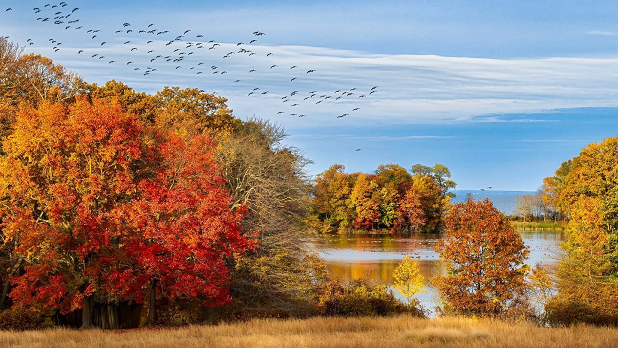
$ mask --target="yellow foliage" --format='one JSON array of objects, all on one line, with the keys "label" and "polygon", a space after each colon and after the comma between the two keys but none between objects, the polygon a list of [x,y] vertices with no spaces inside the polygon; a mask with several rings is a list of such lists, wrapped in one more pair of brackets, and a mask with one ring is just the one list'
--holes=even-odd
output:
[{"label": "yellow foliage", "polygon": [[405,256],[400,264],[393,270],[394,288],[403,296],[405,297],[410,305],[411,298],[417,294],[426,292],[423,275],[419,273],[418,260],[412,260],[410,256]]}]

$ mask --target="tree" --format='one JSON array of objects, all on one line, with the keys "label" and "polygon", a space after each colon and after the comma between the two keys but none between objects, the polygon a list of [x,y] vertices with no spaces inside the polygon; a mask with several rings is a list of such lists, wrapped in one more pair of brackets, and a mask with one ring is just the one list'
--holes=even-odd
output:
[{"label": "tree", "polygon": [[398,210],[402,217],[401,223],[402,224],[396,227],[401,230],[406,229],[411,232],[417,232],[422,231],[427,222],[427,218],[423,208],[420,194],[415,188],[410,188],[401,199],[399,203]]},{"label": "tree", "polygon": [[405,297],[409,305],[417,304],[418,300],[413,303],[412,301],[412,297],[419,293],[428,292],[424,287],[424,278],[420,273],[418,265],[418,260],[412,260],[410,256],[405,256],[402,261],[393,271],[393,277],[394,281],[393,285],[396,291],[398,291],[401,295]]},{"label": "tree", "polygon": [[325,268],[321,260],[307,250],[304,241],[308,234],[304,222],[310,202],[308,198],[311,189],[305,168],[310,162],[295,148],[284,146],[283,141],[286,135],[282,127],[263,120],[251,119],[244,122],[238,131],[221,139],[216,152],[227,186],[234,197],[234,204],[247,206],[242,225],[244,232],[256,231],[258,248],[236,259],[232,275],[231,290],[234,299],[227,311],[236,316],[275,316],[308,315],[313,309],[312,299],[325,276]]},{"label": "tree", "polygon": [[375,176],[370,176],[366,174],[359,174],[350,197],[351,202],[356,209],[356,215],[355,226],[358,228],[374,229],[380,220],[380,205],[378,201],[378,197],[379,193],[378,189],[378,185],[375,180]]},{"label": "tree", "polygon": [[145,294],[156,295],[156,288],[169,298],[202,298],[207,305],[219,305],[229,302],[227,259],[250,248],[251,244],[240,231],[241,210],[230,210],[231,200],[214,158],[213,143],[207,138],[198,136],[188,141],[169,133],[161,133],[152,139],[135,115],[125,112],[118,103],[95,99],[91,102],[81,98],[68,108],[60,103],[43,103],[38,109],[26,108],[18,115],[15,130],[5,143],[6,156],[1,160],[0,193],[4,203],[0,209],[4,237],[16,244],[16,253],[29,261],[21,275],[15,277],[11,297],[20,305],[59,309],[63,314],[82,308],[83,327],[90,326],[92,301],[127,301],[143,302]]},{"label": "tree", "polygon": [[535,208],[537,205],[537,200],[535,196],[530,194],[524,194],[516,197],[516,201],[515,212],[522,217],[523,221],[526,222],[526,220],[534,218]]},{"label": "tree", "polygon": [[356,218],[356,210],[351,198],[352,189],[355,185],[357,175],[353,174],[347,174],[344,172],[345,166],[335,164],[316,177],[313,193],[313,204],[318,220],[318,228],[320,225],[323,232],[339,231],[344,231],[349,228]]},{"label": "tree", "polygon": [[51,59],[39,55],[31,54],[22,55],[23,48],[9,41],[5,37],[0,37],[0,140],[12,132],[12,125],[15,121],[15,116],[20,103],[27,103],[36,107],[43,101],[70,101],[84,90],[84,82],[75,74],[67,71],[63,66],[53,63]]},{"label": "tree", "polygon": [[434,282],[445,304],[445,310],[468,315],[496,315],[506,311],[526,288],[525,278],[528,268],[524,263],[529,252],[521,237],[510,225],[508,219],[495,208],[487,198],[486,200],[477,202],[472,200],[455,204],[446,219],[446,229],[447,237],[436,244],[436,250],[447,265],[447,276],[436,277]]},{"label": "tree", "polygon": [[566,242],[562,245],[567,255],[559,266],[558,277],[558,293],[547,306],[550,318],[557,323],[566,324],[579,321],[602,324],[618,324],[618,262],[618,137],[605,139],[602,143],[592,143],[585,147],[578,156],[566,162],[557,170],[552,182],[558,206],[570,217],[566,231]]}]

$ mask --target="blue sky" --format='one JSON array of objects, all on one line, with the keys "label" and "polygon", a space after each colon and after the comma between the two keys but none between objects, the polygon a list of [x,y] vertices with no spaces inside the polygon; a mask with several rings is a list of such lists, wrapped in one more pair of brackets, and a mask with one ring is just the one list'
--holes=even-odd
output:
[{"label": "blue sky", "polygon": [[[476,189],[489,186],[505,190],[533,190],[564,161],[577,155],[584,145],[618,133],[618,2],[608,1],[320,1],[66,1],[67,7],[45,8],[45,2],[1,0],[0,33],[22,44],[32,39],[27,51],[46,55],[92,82],[102,83],[110,79],[122,80],[140,91],[154,92],[164,86],[197,87],[226,96],[237,117],[264,117],[284,125],[290,135],[288,143],[301,149],[314,163],[310,173],[317,174],[333,163],[344,164],[349,171],[372,171],[381,163],[398,163],[408,168],[415,163],[441,163],[450,168],[459,189]],[[63,15],[79,7],[67,20],[80,19],[71,28],[35,20],[63,11]],[[176,64],[152,57],[194,52]],[[151,23],[160,35],[136,33]],[[204,49],[186,48],[186,42],[203,42]],[[335,101],[337,89],[355,94]],[[56,53],[49,38],[63,43]],[[171,45],[166,44],[189,29],[189,33]],[[214,40],[221,45],[210,51],[208,41]],[[298,90],[286,104],[280,99]],[[255,55],[236,52],[241,47],[252,51]],[[86,30],[99,29],[94,40]],[[158,70],[147,76],[142,75],[149,67]],[[251,35],[256,30],[267,34],[259,37]],[[225,59],[221,56],[233,50],[235,54]],[[333,96],[316,105],[321,96]],[[34,14],[33,7],[41,7],[41,13]],[[260,94],[248,95],[255,87]],[[373,86],[379,87],[370,95]]]}]

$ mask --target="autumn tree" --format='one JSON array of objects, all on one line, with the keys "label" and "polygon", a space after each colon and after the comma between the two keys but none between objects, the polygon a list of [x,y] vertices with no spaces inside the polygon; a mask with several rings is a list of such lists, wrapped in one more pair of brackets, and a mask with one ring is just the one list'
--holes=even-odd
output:
[{"label": "autumn tree", "polygon": [[488,199],[478,202],[471,200],[461,203],[455,204],[446,219],[446,229],[447,237],[436,244],[436,250],[446,263],[447,276],[438,276],[434,280],[447,311],[469,315],[496,315],[506,311],[526,288],[525,278],[528,267],[524,264],[529,252],[521,237],[511,226],[507,218],[494,207]]},{"label": "autumn tree", "polygon": [[564,324],[580,321],[601,324],[618,324],[618,255],[618,137],[605,139],[602,143],[591,143],[581,151],[580,155],[564,163],[557,171],[553,180],[558,204],[569,217],[566,233],[566,241],[563,245],[566,255],[559,267],[558,294],[546,307],[553,322]]},{"label": "autumn tree", "polygon": [[354,206],[356,210],[356,215],[355,226],[361,228],[374,229],[380,220],[380,205],[378,201],[378,185],[374,177],[366,174],[360,174],[355,182],[350,198],[351,202]]},{"label": "autumn tree", "polygon": [[234,198],[234,205],[245,205],[247,210],[241,225],[245,231],[256,231],[258,248],[235,260],[232,276],[231,289],[234,299],[227,311],[236,316],[277,316],[308,315],[313,309],[312,299],[326,274],[323,263],[306,248],[304,241],[307,237],[307,230],[303,224],[310,202],[308,196],[311,189],[305,168],[310,163],[298,150],[283,143],[286,135],[282,127],[265,120],[251,119],[244,122],[237,131],[220,139],[217,155],[227,185]]},{"label": "autumn tree", "polygon": [[54,63],[51,59],[35,54],[23,54],[23,48],[9,41],[5,37],[0,37],[0,140],[8,135],[11,131],[19,103],[26,103],[36,106],[45,101],[68,101],[84,91],[84,82],[76,74],[69,72],[62,66]]},{"label": "autumn tree", "polygon": [[207,138],[197,137],[189,141],[165,132],[153,138],[145,138],[142,125],[135,115],[125,112],[117,102],[79,100],[67,108],[64,104],[44,102],[38,109],[25,108],[18,115],[14,133],[4,143],[6,155],[1,161],[0,193],[4,202],[0,210],[4,238],[16,244],[16,252],[28,261],[21,274],[15,277],[11,297],[20,305],[53,308],[65,313],[82,308],[83,327],[90,326],[92,303],[96,301],[127,301],[143,302],[145,294],[157,295],[155,290],[171,298],[201,297],[206,304],[219,305],[229,302],[227,259],[251,247],[240,228],[241,211],[230,209],[231,200],[214,158],[213,145]]},{"label": "autumn tree", "polygon": [[313,204],[318,221],[314,224],[324,232],[340,231],[344,231],[349,228],[356,218],[356,211],[351,200],[351,195],[355,182],[355,174],[350,175],[344,172],[345,167],[342,165],[333,165],[316,177],[313,192]]},{"label": "autumn tree", "polygon": [[516,203],[514,210],[517,215],[521,216],[524,222],[529,221],[535,216],[535,209],[537,206],[537,199],[534,195],[528,194],[522,194],[515,197]]},{"label": "autumn tree", "polygon": [[418,260],[412,260],[410,256],[405,256],[403,259],[393,271],[393,277],[394,281],[393,285],[396,291],[406,298],[408,305],[414,305],[418,304],[418,300],[412,302],[412,297],[420,293],[427,292],[424,282],[425,280],[422,274],[420,274],[420,270],[418,264]]},{"label": "autumn tree", "polygon": [[425,214],[425,210],[423,208],[422,198],[419,192],[414,188],[410,188],[399,201],[398,210],[402,218],[397,226],[397,229],[402,230],[406,230],[410,232],[420,232],[427,223],[427,218]]}]

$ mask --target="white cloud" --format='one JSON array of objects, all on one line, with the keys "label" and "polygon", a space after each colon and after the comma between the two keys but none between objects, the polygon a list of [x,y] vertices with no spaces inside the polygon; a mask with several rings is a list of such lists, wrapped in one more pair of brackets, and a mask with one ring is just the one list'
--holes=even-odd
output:
[{"label": "white cloud", "polygon": [[586,33],[590,35],[609,36],[618,36],[618,34],[617,32],[609,31],[602,31],[595,30],[591,31],[589,31]]},{"label": "white cloud", "polygon": [[[36,51],[52,57],[58,62],[80,73],[89,81],[103,82],[112,78],[121,80],[138,89],[153,92],[166,85],[201,88],[228,97],[230,105],[239,117],[256,116],[273,119],[289,127],[319,127],[344,124],[363,125],[374,123],[442,123],[472,121],[509,121],[501,114],[532,113],[556,109],[584,107],[618,107],[618,58],[563,57],[528,59],[498,59],[420,55],[369,54],[359,51],[303,46],[274,46],[225,43],[211,51],[206,42],[203,49],[185,48],[186,41],[166,46],[167,39],[146,43],[152,36],[104,38],[108,43],[102,47],[96,43],[71,47],[68,41],[57,54],[48,47],[36,47]],[[178,57],[178,53],[194,51],[181,62],[166,62],[161,58],[150,62],[155,55]],[[348,91],[353,88],[354,95],[336,99],[335,90]],[[288,103],[282,103],[282,97],[298,90]],[[253,56],[237,52],[242,47],[255,52]],[[146,67],[157,69],[154,73],[143,77]],[[103,59],[90,58],[95,53],[107,57]],[[378,86],[377,93],[370,94],[372,86]],[[307,99],[310,91],[317,91],[317,95]],[[227,71],[225,75],[215,74],[211,71]],[[226,59],[222,56],[229,52],[236,52]],[[122,41],[131,39],[132,43],[125,46]],[[80,46],[86,51],[77,56]],[[335,116],[349,114],[340,120]],[[322,94],[332,97],[319,99]],[[259,87],[252,96],[247,95]],[[317,71],[308,74],[309,68]],[[109,65],[109,59],[117,62]],[[532,121],[520,119],[516,122]],[[147,54],[148,49],[156,52]]]}]

